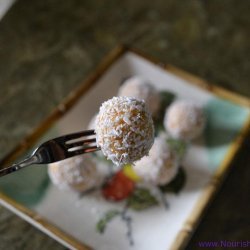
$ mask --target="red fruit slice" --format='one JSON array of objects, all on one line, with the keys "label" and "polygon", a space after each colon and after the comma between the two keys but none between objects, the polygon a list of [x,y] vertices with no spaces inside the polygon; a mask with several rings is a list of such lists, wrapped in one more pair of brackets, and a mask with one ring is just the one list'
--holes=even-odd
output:
[{"label": "red fruit slice", "polygon": [[124,174],[122,171],[118,171],[111,179],[109,179],[102,189],[102,193],[105,198],[109,200],[115,201],[119,201],[124,199],[128,197],[133,191],[135,186],[134,182],[125,175]]}]

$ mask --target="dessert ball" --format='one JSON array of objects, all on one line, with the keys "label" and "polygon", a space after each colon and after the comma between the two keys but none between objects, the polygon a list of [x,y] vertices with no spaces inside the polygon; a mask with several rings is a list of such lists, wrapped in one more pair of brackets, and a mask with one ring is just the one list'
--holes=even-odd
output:
[{"label": "dessert ball", "polygon": [[134,98],[121,96],[122,97],[114,97],[102,104],[96,119],[96,124],[95,128],[97,141],[97,145],[100,146],[103,153],[108,159],[112,160],[115,165],[122,166],[134,162],[140,159],[145,155],[147,155],[154,141],[154,130],[153,121],[150,113],[149,113],[143,100],[139,100]]},{"label": "dessert ball", "polygon": [[143,157],[140,161],[136,162],[132,167],[135,172],[143,181],[156,185],[164,185],[170,182],[176,175],[178,171],[178,159],[175,153],[171,150],[166,141],[166,137],[162,136],[160,137],[156,137],[153,145],[150,151],[148,156]]},{"label": "dessert ball", "polygon": [[118,92],[119,97],[120,96],[126,96],[133,97],[135,98],[144,100],[149,110],[154,117],[156,116],[160,106],[160,97],[159,93],[151,83],[138,76],[135,76],[128,79],[123,83]]},{"label": "dessert ball", "polygon": [[172,137],[178,139],[187,140],[191,140],[200,135],[204,129],[205,123],[205,117],[202,108],[194,103],[187,101],[177,101],[170,105],[170,106],[166,112],[164,119],[164,124],[165,128]]},{"label": "dessert ball", "polygon": [[95,164],[89,155],[81,155],[79,156],[73,157],[65,160],[49,164],[48,169],[48,173],[51,180],[53,184],[57,186],[59,189],[66,190],[73,190],[81,192],[85,191],[96,186],[100,185],[102,180],[101,176],[98,172]]}]

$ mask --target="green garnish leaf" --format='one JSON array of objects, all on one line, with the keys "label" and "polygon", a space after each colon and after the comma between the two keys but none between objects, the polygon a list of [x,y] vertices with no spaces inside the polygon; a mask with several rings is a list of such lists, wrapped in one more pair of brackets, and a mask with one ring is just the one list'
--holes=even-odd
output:
[{"label": "green garnish leaf", "polygon": [[161,102],[161,106],[164,110],[173,102],[175,98],[175,94],[171,92],[167,91],[161,91],[160,94]]},{"label": "green garnish leaf", "polygon": [[165,129],[162,121],[157,119],[157,120],[154,121],[155,135],[156,136],[162,131],[166,130]]},{"label": "green garnish leaf", "polygon": [[186,174],[183,168],[181,167],[180,167],[176,176],[171,182],[165,185],[159,187],[162,192],[170,192],[178,194],[183,188],[186,182]]},{"label": "green garnish leaf", "polygon": [[152,195],[148,189],[144,188],[136,188],[132,195],[128,197],[127,203],[128,207],[138,211],[143,210],[152,206],[158,204],[158,203],[157,199],[153,196]]},{"label": "green garnish leaf", "polygon": [[183,158],[187,150],[188,145],[187,144],[187,143],[181,140],[170,138],[168,138],[167,141],[168,144],[173,151],[176,152],[177,156],[181,159]]},{"label": "green garnish leaf", "polygon": [[163,122],[166,110],[168,106],[172,103],[175,98],[175,94],[172,93],[167,91],[161,91],[160,94],[161,103],[160,106],[160,110],[159,110],[157,118],[154,121],[156,135],[160,133],[159,132],[164,130],[164,127]]},{"label": "green garnish leaf", "polygon": [[96,226],[96,230],[100,233],[104,233],[105,230],[108,222],[109,222],[115,217],[120,214],[121,214],[121,212],[117,210],[111,210],[107,212],[106,213],[97,223]]}]

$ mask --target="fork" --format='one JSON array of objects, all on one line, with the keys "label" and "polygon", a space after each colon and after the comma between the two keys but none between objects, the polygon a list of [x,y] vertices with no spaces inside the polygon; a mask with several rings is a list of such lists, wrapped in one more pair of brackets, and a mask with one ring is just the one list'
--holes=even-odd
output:
[{"label": "fork", "polygon": [[18,163],[13,164],[13,165],[6,168],[0,170],[0,177],[6,175],[34,164],[46,164],[55,162],[59,161],[75,156],[82,154],[96,151],[100,149],[96,144],[96,138],[92,136],[96,135],[95,134],[94,130],[87,130],[78,132],[58,137],[47,141],[43,143],[37,148],[34,151],[29,157],[25,159]]}]

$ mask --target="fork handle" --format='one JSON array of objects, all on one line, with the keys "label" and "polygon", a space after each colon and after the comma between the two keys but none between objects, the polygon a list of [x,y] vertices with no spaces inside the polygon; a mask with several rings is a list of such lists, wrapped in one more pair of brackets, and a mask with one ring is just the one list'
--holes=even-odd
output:
[{"label": "fork handle", "polygon": [[31,165],[34,164],[39,163],[39,160],[37,156],[35,155],[33,155],[25,159],[18,163],[16,163],[6,168],[0,170],[0,177],[3,176],[4,176],[11,173],[19,170],[26,167]]}]

